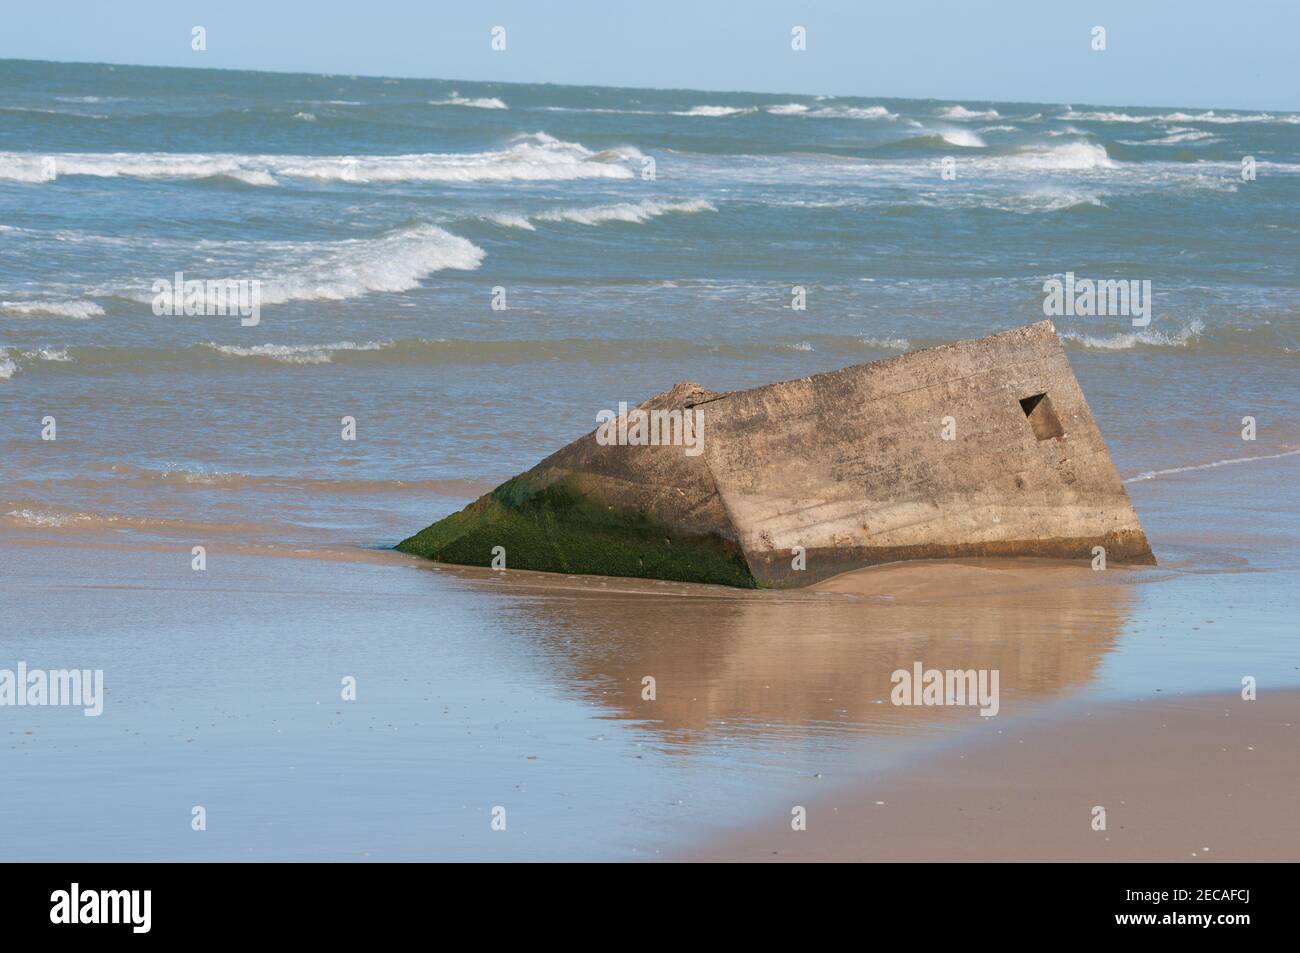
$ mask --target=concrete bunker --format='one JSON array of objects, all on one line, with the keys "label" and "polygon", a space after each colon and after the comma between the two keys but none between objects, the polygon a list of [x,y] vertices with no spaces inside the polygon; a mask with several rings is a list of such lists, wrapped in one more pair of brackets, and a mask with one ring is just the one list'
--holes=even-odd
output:
[{"label": "concrete bunker", "polygon": [[[796,587],[868,565],[911,559],[1033,556],[1091,560],[1093,547],[1104,546],[1110,564],[1152,564],[1156,561],[1050,320],[1037,324],[802,378],[724,394],[684,382],[603,423],[606,440],[590,432],[469,505],[397,544],[398,550],[450,563],[490,566],[496,547],[504,547],[507,568],[704,582],[749,587]],[[692,409],[705,415],[698,429],[704,439],[692,448],[611,440],[637,412]]]}]

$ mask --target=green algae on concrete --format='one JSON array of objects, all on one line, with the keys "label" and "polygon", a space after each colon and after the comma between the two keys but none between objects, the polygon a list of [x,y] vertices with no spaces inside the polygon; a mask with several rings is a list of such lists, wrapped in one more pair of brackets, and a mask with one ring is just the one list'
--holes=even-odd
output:
[{"label": "green algae on concrete", "polygon": [[511,479],[461,511],[435,523],[395,546],[399,551],[452,564],[491,566],[494,547],[504,547],[507,568],[563,573],[647,578],[718,584],[750,588],[758,586],[738,545],[713,535],[693,535],[665,527],[640,511],[620,511],[593,501],[569,478],[544,485],[528,473]]}]

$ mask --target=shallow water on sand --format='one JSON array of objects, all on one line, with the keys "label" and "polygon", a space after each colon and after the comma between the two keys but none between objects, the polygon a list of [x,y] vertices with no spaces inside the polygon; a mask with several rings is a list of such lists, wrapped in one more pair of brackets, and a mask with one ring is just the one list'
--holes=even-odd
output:
[{"label": "shallow water on sand", "polygon": [[[76,709],[6,708],[0,756],[8,781],[0,815],[8,858],[358,859],[651,857],[674,852],[759,816],[776,817],[833,787],[1067,701],[1160,698],[1187,691],[1235,694],[1248,674],[1266,691],[1300,684],[1294,553],[1267,547],[1270,533],[1294,533],[1244,494],[1243,506],[1215,510],[1237,535],[1174,541],[1157,570],[1106,570],[1038,561],[973,561],[881,567],[796,593],[742,591],[679,584],[436,567],[397,555],[351,550],[212,548],[206,573],[191,572],[187,549],[82,537],[4,542],[4,657],[33,666],[103,668],[107,687],[104,715],[87,719]],[[983,719],[976,708],[891,706],[891,673],[918,663],[941,669],[997,669],[1001,681],[998,716]],[[1191,487],[1151,479],[1137,503],[1157,541],[1166,514],[1220,469],[1192,474]],[[207,832],[188,829],[193,805],[207,808]],[[357,701],[340,702],[341,678],[357,678]],[[496,806],[506,808],[507,831],[489,829]],[[643,699],[644,676],[655,678],[655,700]]]}]

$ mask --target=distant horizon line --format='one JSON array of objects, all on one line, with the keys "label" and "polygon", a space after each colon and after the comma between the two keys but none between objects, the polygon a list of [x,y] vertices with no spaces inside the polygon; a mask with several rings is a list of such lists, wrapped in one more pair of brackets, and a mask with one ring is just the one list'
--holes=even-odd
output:
[{"label": "distant horizon line", "polygon": [[212,66],[188,66],[100,61],[31,59],[20,57],[0,57],[0,63],[22,63],[76,66],[103,66],[200,72],[248,73],[287,76],[472,84],[521,87],[540,86],[574,89],[600,89],[651,92],[679,92],[782,97],[829,97],[837,99],[880,99],[904,102],[975,103],[1011,103],[1030,106],[1103,106],[1125,109],[1196,109],[1214,112],[1259,112],[1300,116],[1300,109],[1283,109],[1264,107],[1239,107],[1174,104],[1111,103],[1080,100],[1065,102],[965,97],[938,98],[849,93],[802,93],[798,92],[687,87],[629,86],[538,81],[490,80],[425,76],[407,76],[346,72],[317,72],[260,68]]}]

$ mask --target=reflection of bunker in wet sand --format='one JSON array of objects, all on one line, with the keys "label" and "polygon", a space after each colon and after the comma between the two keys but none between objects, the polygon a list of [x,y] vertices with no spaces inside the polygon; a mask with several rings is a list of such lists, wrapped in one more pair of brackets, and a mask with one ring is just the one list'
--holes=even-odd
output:
[{"label": "reflection of bunker in wet sand", "polygon": [[[478,500],[399,544],[400,550],[446,562],[485,566],[502,550],[510,568],[770,587],[803,586],[855,568],[900,560],[1008,556],[1089,558],[1102,546],[1110,563],[1154,564],[1154,557],[1050,321],[797,380],[722,395],[683,383],[615,419],[612,428],[584,436]],[[655,412],[670,421],[676,446],[623,439]]]},{"label": "reflection of bunker in wet sand", "polygon": [[[668,583],[509,572],[493,575],[492,591],[507,594],[508,620],[495,627],[539,650],[549,677],[561,687],[580,691],[619,718],[638,720],[671,742],[688,745],[726,733],[801,734],[823,730],[891,731],[916,726],[980,722],[978,708],[891,705],[892,673],[921,661],[927,668],[999,671],[1002,715],[1015,715],[1032,699],[1046,700],[1084,686],[1121,633],[1133,601],[1130,571],[1094,572],[1085,567],[1047,560],[985,560],[954,563],[915,562],[863,570],[796,592],[751,592]],[[653,700],[646,698],[646,677],[654,678]]]}]

